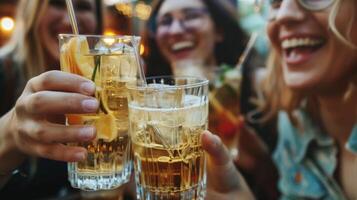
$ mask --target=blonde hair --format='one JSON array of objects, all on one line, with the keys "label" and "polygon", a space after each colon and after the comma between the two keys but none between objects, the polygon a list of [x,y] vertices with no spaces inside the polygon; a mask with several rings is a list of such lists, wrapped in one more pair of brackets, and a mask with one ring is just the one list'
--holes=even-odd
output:
[{"label": "blonde hair", "polygon": [[[307,109],[313,117],[311,118],[316,118],[318,114],[318,108],[316,100],[313,96],[307,96],[307,95],[297,91],[295,91],[287,87],[283,78],[283,74],[282,67],[280,61],[280,57],[276,50],[272,49],[267,62],[268,72],[267,78],[263,81],[262,86],[264,92],[266,96],[265,103],[261,109],[265,111],[265,115],[262,120],[265,121],[274,117],[275,117],[279,110],[285,110],[289,115],[291,120],[296,124],[297,120],[293,116],[293,111],[297,109],[300,105],[301,107],[302,100],[306,99],[306,103]],[[351,13],[351,17],[348,26],[347,30],[343,33],[336,27],[336,19],[338,15],[342,0],[337,0],[332,6],[330,14],[328,19],[329,27],[338,40],[347,46],[353,49],[357,49],[357,45],[352,43],[351,39],[353,37],[351,33],[352,28],[355,18],[355,14],[356,8]],[[356,76],[353,76],[349,87],[344,98],[348,98],[352,92],[356,91]]]},{"label": "blonde hair", "polygon": [[18,5],[16,17],[16,26],[13,34],[9,41],[0,51],[0,57],[11,55],[13,56],[13,60],[20,63],[23,68],[22,70],[27,80],[45,71],[45,64],[43,48],[40,41],[38,30],[39,23],[42,16],[44,12],[48,5],[48,0],[21,0]]}]

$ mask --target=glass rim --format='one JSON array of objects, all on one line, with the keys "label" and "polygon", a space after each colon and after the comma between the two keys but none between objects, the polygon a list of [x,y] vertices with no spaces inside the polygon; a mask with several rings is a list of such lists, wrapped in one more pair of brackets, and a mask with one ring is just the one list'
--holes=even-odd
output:
[{"label": "glass rim", "polygon": [[130,38],[141,39],[141,36],[135,35],[104,35],[88,34],[80,34],[64,33],[60,33],[59,35],[58,33],[58,38],[67,38],[78,37],[95,38],[119,38],[117,39],[124,38]]},{"label": "glass rim", "polygon": [[[168,85],[164,87],[156,88],[146,86],[148,85],[143,85],[143,81],[139,79],[135,81],[129,82],[126,84],[127,89],[130,90],[142,91],[146,91],[147,89],[160,91],[165,90],[170,90],[183,89],[199,87],[203,86],[208,85],[209,81],[209,80],[203,77],[191,76],[181,76],[169,75],[165,75],[163,76],[154,76],[146,77],[145,80],[165,79],[178,80],[176,79],[187,80],[197,80],[197,82],[185,84],[183,85]],[[137,84],[140,83],[140,85]]]}]

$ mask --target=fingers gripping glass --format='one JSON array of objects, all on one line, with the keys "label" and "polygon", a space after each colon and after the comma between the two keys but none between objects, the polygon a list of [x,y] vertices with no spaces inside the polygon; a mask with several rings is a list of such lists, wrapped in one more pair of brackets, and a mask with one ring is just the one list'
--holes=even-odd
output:
[{"label": "fingers gripping glass", "polygon": [[208,13],[207,9],[185,9],[181,11],[179,16],[174,16],[173,14],[169,13],[166,14],[157,18],[157,30],[168,30],[174,22],[177,19],[179,23],[182,28],[187,29],[194,29],[199,27],[203,24],[201,24],[202,20]]}]

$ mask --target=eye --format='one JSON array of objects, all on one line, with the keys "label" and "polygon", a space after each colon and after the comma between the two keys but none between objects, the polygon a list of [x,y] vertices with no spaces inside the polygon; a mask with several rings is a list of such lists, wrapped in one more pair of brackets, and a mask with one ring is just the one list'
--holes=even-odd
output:
[{"label": "eye", "polygon": [[79,1],[76,5],[76,9],[82,11],[92,11],[93,9],[93,7],[91,3],[87,1]]},{"label": "eye", "polygon": [[187,20],[192,20],[200,18],[206,13],[205,10],[201,9],[187,9],[185,10],[184,11],[184,19]]},{"label": "eye", "polygon": [[270,0],[270,6],[275,9],[280,7],[282,0]]},{"label": "eye", "polygon": [[65,1],[63,0],[51,0],[49,1],[49,5],[50,5],[57,8],[65,8],[66,6]]},{"label": "eye", "polygon": [[159,18],[157,22],[158,26],[170,26],[173,20],[171,16],[166,15],[164,16]]}]

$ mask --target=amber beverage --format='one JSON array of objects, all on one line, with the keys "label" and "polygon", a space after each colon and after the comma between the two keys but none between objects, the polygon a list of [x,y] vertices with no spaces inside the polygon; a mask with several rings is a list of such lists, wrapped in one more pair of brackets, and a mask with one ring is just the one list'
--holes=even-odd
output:
[{"label": "amber beverage", "polygon": [[161,77],[159,78],[148,78],[148,87],[129,87],[129,110],[130,132],[133,147],[135,174],[137,189],[137,194],[140,199],[161,199],[165,200],[178,199],[187,199],[194,200],[204,199],[206,186],[205,157],[201,144],[200,137],[203,131],[207,129],[208,105],[208,80],[194,78],[170,77]]},{"label": "amber beverage", "polygon": [[97,133],[97,137],[92,142],[72,143],[68,145],[82,146],[87,149],[88,153],[87,159],[83,161],[70,163],[68,165],[69,180],[72,186],[78,188],[85,190],[102,190],[116,188],[129,181],[132,165],[130,155],[130,142],[128,134],[129,125],[128,118],[128,112],[127,93],[126,83],[137,80],[138,67],[133,40],[139,40],[139,37],[127,36],[96,36],[74,35],[61,34],[59,37],[60,43],[60,54],[61,70],[67,72],[77,74],[92,80],[96,85],[96,91],[95,96],[100,104],[100,108],[96,113],[86,114],[67,114],[66,119],[67,125],[92,125],[96,127]]}]

